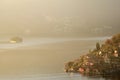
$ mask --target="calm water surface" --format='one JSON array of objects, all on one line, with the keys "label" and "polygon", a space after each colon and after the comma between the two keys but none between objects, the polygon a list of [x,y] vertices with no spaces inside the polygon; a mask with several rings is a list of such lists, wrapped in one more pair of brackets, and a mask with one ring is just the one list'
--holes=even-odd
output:
[{"label": "calm water surface", "polygon": [[[93,49],[95,46],[96,42],[98,42],[102,43],[102,40],[106,39],[108,37],[104,37],[104,38],[66,38],[25,38],[23,42],[24,43],[19,43],[15,44],[5,43],[0,45],[0,79],[5,80],[105,80],[105,78],[99,77],[100,78],[86,77],[79,74],[68,74],[64,72],[64,63],[74,59],[79,58],[80,55],[87,53],[87,52],[89,49]],[[117,79],[115,76],[113,80],[116,78]],[[111,78],[110,78],[111,80],[113,79]]]}]

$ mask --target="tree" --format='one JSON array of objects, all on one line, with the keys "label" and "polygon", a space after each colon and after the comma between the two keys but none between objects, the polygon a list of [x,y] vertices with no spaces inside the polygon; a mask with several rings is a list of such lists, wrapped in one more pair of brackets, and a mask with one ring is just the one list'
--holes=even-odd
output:
[{"label": "tree", "polygon": [[96,43],[96,49],[99,50],[100,50],[100,44],[98,43]]},{"label": "tree", "polygon": [[105,42],[105,44],[109,44],[112,45],[112,41],[109,39],[108,38]]},{"label": "tree", "polygon": [[114,35],[112,38],[112,40],[113,44],[117,44],[120,43],[120,34],[116,34],[118,35]]}]

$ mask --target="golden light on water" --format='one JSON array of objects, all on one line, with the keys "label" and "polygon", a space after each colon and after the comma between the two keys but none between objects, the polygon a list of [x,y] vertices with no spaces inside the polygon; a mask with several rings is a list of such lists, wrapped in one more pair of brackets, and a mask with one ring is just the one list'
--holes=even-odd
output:
[{"label": "golden light on water", "polygon": [[[0,76],[3,75],[7,76],[8,75],[23,75],[50,74],[55,74],[55,75],[63,73],[63,76],[67,76],[64,73],[63,69],[64,67],[64,63],[70,60],[72,60],[83,54],[90,49],[94,49],[93,48],[97,41],[98,42],[103,43],[103,39],[104,40],[108,38],[112,35],[120,32],[120,21],[120,8],[120,1],[118,0],[84,0],[0,0]],[[70,78],[68,76],[68,79],[70,79],[75,76],[70,74]],[[99,52],[99,56],[103,53]],[[119,54],[115,54],[116,58]],[[93,65],[92,62],[91,65]],[[80,79],[82,79],[81,76]],[[62,80],[61,77],[60,80]],[[0,79],[1,80],[1,76]]]}]

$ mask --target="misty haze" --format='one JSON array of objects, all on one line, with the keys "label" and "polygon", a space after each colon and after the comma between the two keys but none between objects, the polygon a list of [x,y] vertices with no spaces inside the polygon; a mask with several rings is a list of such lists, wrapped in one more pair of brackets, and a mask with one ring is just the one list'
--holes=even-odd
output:
[{"label": "misty haze", "polygon": [[84,77],[78,74],[73,74],[71,77],[71,74],[68,74],[64,72],[64,63],[79,57],[80,55],[85,53],[95,47],[96,42],[102,43],[113,35],[119,33],[120,33],[120,1],[118,0],[0,0],[0,56],[0,79],[5,80],[61,80],[80,80],[78,79],[87,80],[106,80],[102,77],[98,78],[94,78],[96,79]]}]

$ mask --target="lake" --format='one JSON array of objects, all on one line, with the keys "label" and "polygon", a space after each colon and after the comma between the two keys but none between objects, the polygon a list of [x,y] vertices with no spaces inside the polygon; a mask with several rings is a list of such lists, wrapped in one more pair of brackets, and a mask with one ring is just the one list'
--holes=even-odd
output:
[{"label": "lake", "polygon": [[[39,38],[33,37],[35,38],[23,38],[23,42],[21,43],[12,44],[8,43],[1,43],[0,46],[0,79],[5,80],[105,80],[105,78],[99,77],[100,78],[86,77],[79,74],[67,73],[64,72],[64,64],[69,61],[79,58],[80,55],[85,54],[89,51],[89,50],[94,48],[97,41],[98,42],[103,43],[103,40],[107,39],[108,37],[87,38]],[[4,40],[7,38],[3,39]]]}]

